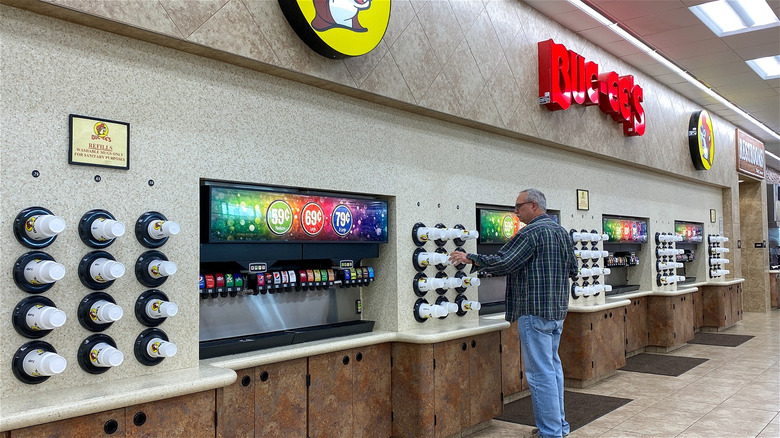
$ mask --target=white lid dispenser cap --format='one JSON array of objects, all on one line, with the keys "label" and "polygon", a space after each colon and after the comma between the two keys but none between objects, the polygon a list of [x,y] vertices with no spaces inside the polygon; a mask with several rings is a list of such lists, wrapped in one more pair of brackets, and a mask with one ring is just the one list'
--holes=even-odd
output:
[{"label": "white lid dispenser cap", "polygon": [[160,220],[150,222],[147,228],[148,235],[155,239],[162,239],[170,236],[177,235],[180,231],[180,225],[174,221]]},{"label": "white lid dispenser cap", "polygon": [[52,376],[63,372],[67,366],[67,362],[65,358],[53,352],[41,350],[34,350],[27,354],[23,362],[23,370],[29,375],[34,377],[43,376]]},{"label": "white lid dispenser cap", "polygon": [[120,222],[106,218],[99,218],[91,223],[91,233],[94,238],[101,241],[113,239],[122,236],[125,232],[125,226]]},{"label": "white lid dispenser cap", "polygon": [[65,222],[63,218],[55,215],[39,215],[34,217],[35,220],[33,221],[32,230],[25,230],[28,237],[37,240],[41,240],[55,236],[65,230]]},{"label": "white lid dispenser cap", "polygon": [[36,328],[42,330],[51,330],[62,326],[66,323],[67,315],[63,311],[51,306],[42,306],[36,305],[27,310],[25,322],[31,328]]},{"label": "white lid dispenser cap", "polygon": [[97,320],[101,322],[114,322],[120,320],[124,314],[123,310],[120,306],[105,300],[100,300],[91,305],[91,310],[94,310]]},{"label": "white lid dispenser cap", "polygon": [[149,301],[146,305],[146,312],[149,317],[154,318],[162,318],[175,316],[178,312],[178,307],[175,303],[161,300],[157,299],[154,299]]},{"label": "white lid dispenser cap", "polygon": [[62,279],[65,275],[65,268],[63,265],[50,260],[33,260],[27,264],[24,270],[25,279],[32,284],[44,284],[53,283]]},{"label": "white lid dispenser cap", "polygon": [[173,357],[177,353],[178,349],[177,345],[173,343],[164,340],[160,338],[152,338],[147,345],[147,353],[152,357],[160,357],[164,358],[169,357]]},{"label": "white lid dispenser cap", "polygon": [[90,360],[95,366],[102,367],[115,367],[121,365],[124,360],[124,354],[114,347],[104,342],[101,342],[93,346],[90,352]]}]

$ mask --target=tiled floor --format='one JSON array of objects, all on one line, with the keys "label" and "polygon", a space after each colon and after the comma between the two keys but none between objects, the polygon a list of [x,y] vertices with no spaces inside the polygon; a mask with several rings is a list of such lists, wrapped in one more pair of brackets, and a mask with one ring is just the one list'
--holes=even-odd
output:
[{"label": "tiled floor", "polygon": [[[728,334],[749,334],[755,337],[737,347],[722,347],[690,344],[671,353],[676,355],[707,358],[706,362],[677,377],[672,377],[621,371],[614,376],[589,388],[567,390],[634,399],[630,403],[572,432],[569,438],[596,437],[705,437],[709,438],[754,437],[780,437],[780,311],[776,310],[769,313],[745,313],[742,323],[724,332]],[[490,427],[473,434],[468,438],[516,437],[531,436],[532,427],[492,419]]]}]

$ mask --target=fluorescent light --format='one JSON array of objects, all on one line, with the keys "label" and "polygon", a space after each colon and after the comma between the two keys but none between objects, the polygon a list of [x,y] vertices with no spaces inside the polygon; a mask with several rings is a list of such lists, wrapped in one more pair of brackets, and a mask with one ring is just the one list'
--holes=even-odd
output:
[{"label": "fluorescent light", "polygon": [[718,0],[688,8],[696,16],[719,37],[727,36],[776,26],[780,25],[780,21],[769,6],[765,0]]},{"label": "fluorescent light", "polygon": [[765,57],[746,61],[749,66],[764,80],[780,78],[780,54],[775,56]]},{"label": "fluorescent light", "polygon": [[[584,12],[589,16],[637,47],[645,53],[701,90],[774,138],[780,141],[780,135],[708,87],[697,79],[649,46],[587,4],[580,0],[566,0],[571,4]],[[753,9],[761,5],[769,8],[764,0],[729,0],[729,3],[738,2],[741,6],[736,8],[744,10],[739,12],[745,15],[745,10],[749,9],[752,17]],[[746,30],[732,32],[731,34],[762,28],[776,26],[780,23],[770,8],[768,14],[765,10],[762,14],[772,19],[772,24],[752,27]],[[705,4],[720,3],[726,5],[742,24],[743,20],[725,0],[718,1]],[[747,18],[746,21],[751,21],[753,18]],[[692,11],[697,7],[691,7]]]},{"label": "fluorescent light", "polygon": [[768,155],[773,158],[779,161],[780,161],[780,157],[779,157],[773,153],[768,151],[765,151],[765,154]]}]

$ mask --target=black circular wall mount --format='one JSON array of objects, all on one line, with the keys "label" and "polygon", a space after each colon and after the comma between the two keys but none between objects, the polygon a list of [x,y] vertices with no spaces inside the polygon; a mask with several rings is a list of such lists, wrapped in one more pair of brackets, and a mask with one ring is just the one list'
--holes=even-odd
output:
[{"label": "black circular wall mount", "polygon": [[46,260],[55,261],[53,257],[46,253],[41,251],[31,251],[20,256],[15,263],[13,270],[13,279],[17,286],[23,291],[31,293],[41,293],[50,289],[55,283],[43,283],[35,284],[28,282],[24,275],[24,270],[29,263],[38,260]]},{"label": "black circular wall mount", "polygon": [[166,358],[160,357],[152,357],[147,351],[147,346],[149,342],[155,338],[159,338],[165,341],[170,341],[166,334],[162,330],[155,328],[151,328],[143,331],[137,338],[134,345],[134,353],[137,360],[144,365],[153,366],[162,362]]},{"label": "black circular wall mount", "polygon": [[49,329],[34,329],[29,326],[26,321],[26,315],[31,308],[38,305],[52,307],[56,307],[53,301],[41,295],[34,295],[26,298],[19,302],[13,311],[12,318],[13,325],[16,331],[21,335],[31,339],[36,339],[41,338],[49,334],[53,330]]},{"label": "black circular wall mount", "polygon": [[23,368],[23,363],[26,357],[29,353],[38,349],[54,353],[56,353],[56,349],[49,343],[42,341],[31,341],[21,346],[15,353],[12,359],[12,369],[15,377],[24,383],[31,384],[38,384],[47,380],[51,376],[31,376],[26,373]]},{"label": "black circular wall mount", "polygon": [[113,367],[101,367],[94,365],[90,359],[91,351],[94,347],[100,343],[105,343],[115,348],[117,347],[116,343],[110,336],[103,334],[94,334],[85,339],[80,345],[78,349],[77,356],[80,367],[85,371],[91,374],[101,374]]},{"label": "black circular wall mount", "polygon": [[54,215],[51,211],[42,207],[30,207],[21,211],[16,217],[13,224],[14,234],[17,240],[26,247],[33,249],[38,249],[46,247],[53,243],[57,237],[56,235],[40,240],[33,239],[29,237],[26,231],[29,220],[36,216],[47,215]]}]

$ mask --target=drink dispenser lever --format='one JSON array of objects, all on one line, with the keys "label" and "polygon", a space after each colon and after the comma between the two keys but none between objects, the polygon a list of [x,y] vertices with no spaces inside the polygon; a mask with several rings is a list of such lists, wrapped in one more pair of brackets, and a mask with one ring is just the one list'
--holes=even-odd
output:
[{"label": "drink dispenser lever", "polygon": [[14,233],[18,241],[23,245],[29,248],[43,248],[53,243],[57,236],[64,231],[66,225],[63,218],[55,215],[50,211],[41,207],[31,207],[24,210],[18,214],[14,222]]},{"label": "drink dispenser lever", "polygon": [[150,248],[157,248],[165,244],[169,237],[177,235],[181,230],[180,225],[176,222],[168,220],[165,216],[158,212],[152,211],[142,214],[136,222],[135,231],[136,237],[143,246]]}]

